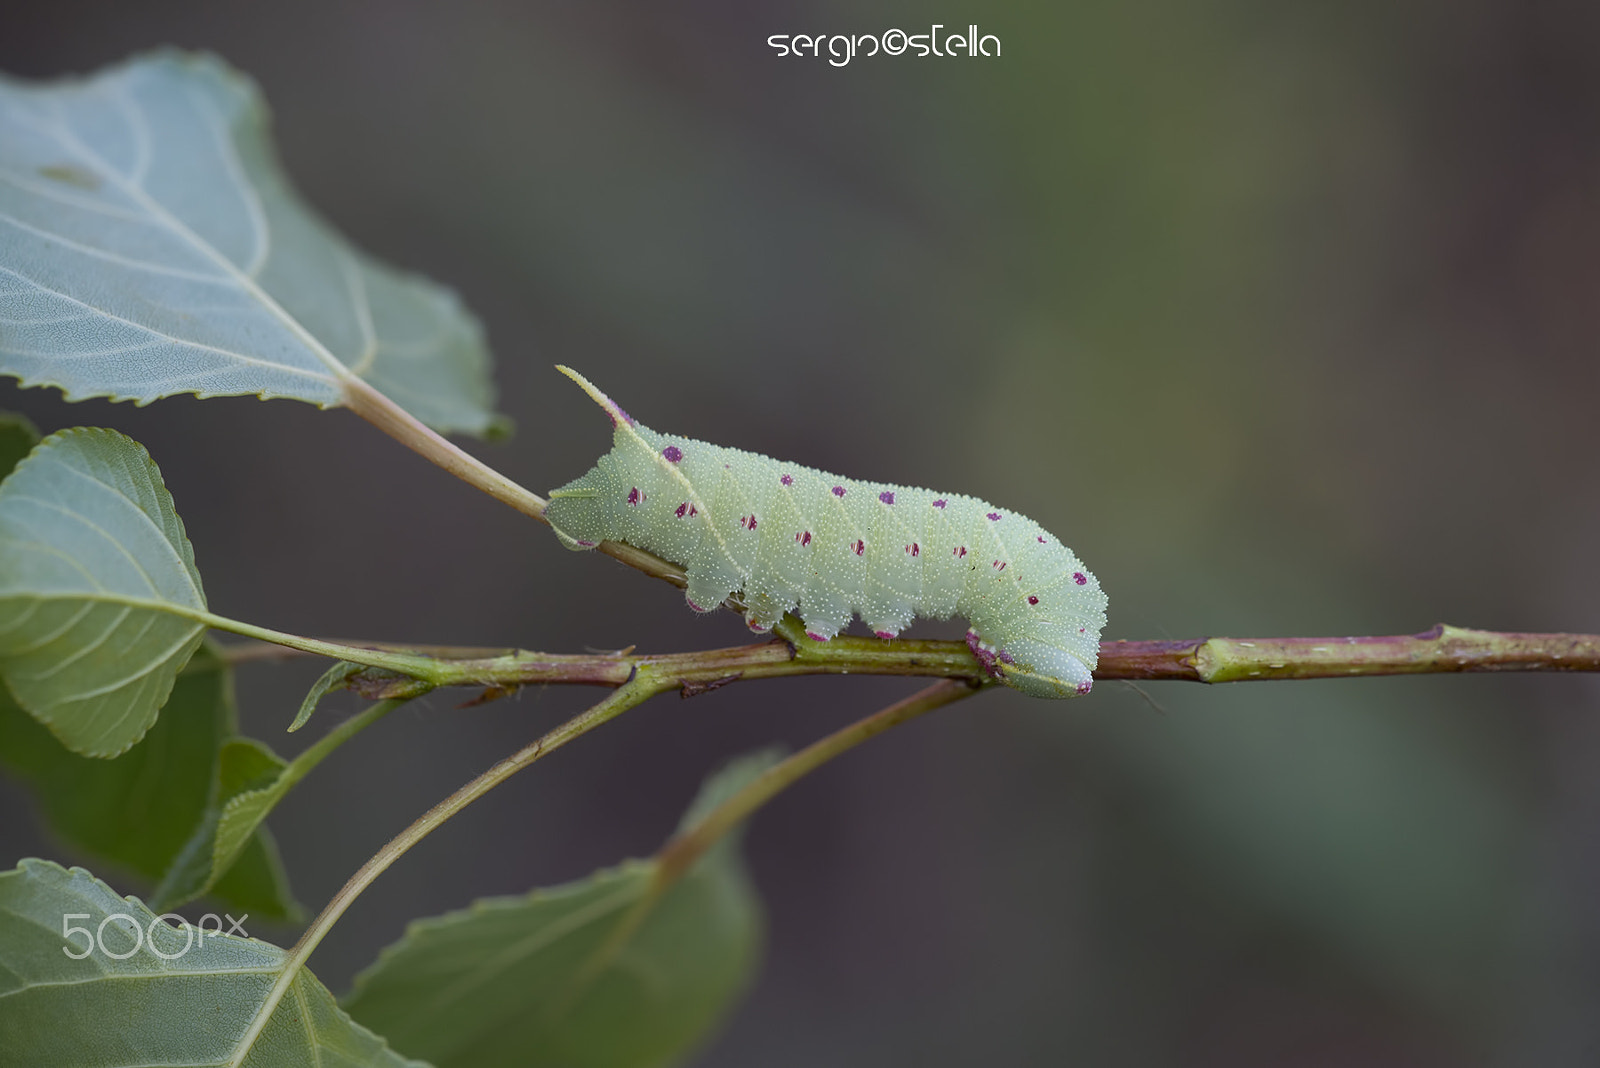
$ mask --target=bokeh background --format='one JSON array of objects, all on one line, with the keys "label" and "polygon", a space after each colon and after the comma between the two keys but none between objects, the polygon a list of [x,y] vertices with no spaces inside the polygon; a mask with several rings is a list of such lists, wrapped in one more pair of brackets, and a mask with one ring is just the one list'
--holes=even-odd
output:
[{"label": "bokeh background", "polygon": [[[571,479],[608,446],[606,423],[550,365],[573,363],[649,424],[865,477],[972,492],[1027,512],[1078,550],[1111,594],[1109,638],[1407,632],[1441,621],[1499,629],[1600,631],[1600,7],[1548,0],[902,4],[127,3],[56,0],[7,8],[0,69],[37,78],[87,70],[164,42],[214,50],[259,79],[273,105],[284,162],[309,200],[366,249],[455,286],[486,322],[515,439],[478,453],[538,491]],[[1588,677],[1478,676],[1197,687],[1108,685],[1069,705],[992,692],[893,733],[826,768],[760,813],[747,850],[771,917],[765,969],[699,1065],[1569,1065],[1600,1058],[1600,681]],[[434,470],[347,414],[248,399],[75,406],[6,385],[0,399],[42,425],[111,424],[144,440],[168,476],[218,612],[305,634],[548,648],[705,648],[746,640],[733,616],[690,617],[676,592],[597,556],[569,556],[546,531]],[[913,689],[903,680],[818,679],[736,685],[688,702],[659,699],[497,791],[382,877],[312,961],[336,992],[415,916],[575,877],[658,845],[702,776],[732,754],[776,739],[796,747]],[[369,853],[429,803],[594,696],[554,689],[465,710],[443,694],[391,718],[330,759],[272,818],[300,900],[318,908]],[[1001,59],[780,59],[763,41],[773,33],[905,30],[975,22],[1004,42]],[[245,669],[245,729],[291,754],[311,739],[281,734],[316,665]],[[23,791],[0,782],[3,860],[34,853],[74,860],[35,828]]]}]

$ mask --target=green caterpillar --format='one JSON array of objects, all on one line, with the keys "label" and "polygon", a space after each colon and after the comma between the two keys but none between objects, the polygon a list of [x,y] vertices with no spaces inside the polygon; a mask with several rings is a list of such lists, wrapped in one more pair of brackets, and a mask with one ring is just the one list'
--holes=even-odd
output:
[{"label": "green caterpillar", "polygon": [[586,475],[551,492],[545,517],[567,548],[586,551],[606,539],[645,549],[686,569],[688,606],[705,613],[741,591],[751,629],[766,632],[788,611],[796,610],[812,640],[825,641],[838,634],[856,612],[880,638],[893,638],[917,615],[943,620],[957,613],[970,621],[967,642],[990,675],[1029,695],[1059,698],[1089,693],[1108,599],[1073,552],[1031,520],[972,497],[849,479],[759,455],[653,431],[638,423],[578,373],[559,367],[613,418],[614,446]]}]

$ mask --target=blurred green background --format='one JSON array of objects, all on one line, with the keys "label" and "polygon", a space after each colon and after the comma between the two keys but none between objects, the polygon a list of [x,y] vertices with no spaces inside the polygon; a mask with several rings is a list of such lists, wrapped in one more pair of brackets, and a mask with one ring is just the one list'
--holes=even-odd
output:
[{"label": "blurred green background", "polygon": [[[1497,629],[1600,631],[1600,6],[1535,0],[910,5],[906,4],[90,3],[56,0],[7,10],[0,69],[34,78],[86,71],[162,42],[214,50],[262,82],[287,166],[310,201],[366,249],[455,286],[486,322],[515,439],[478,453],[538,491],[571,479],[609,445],[605,421],[550,365],[572,363],[648,424],[864,477],[971,492],[1026,512],[1079,551],[1111,594],[1109,638],[1400,633],[1443,621]],[[747,846],[771,919],[766,969],[700,1064],[1570,1065],[1600,1056],[1600,682],[1584,677],[1478,676],[1197,687],[1099,688],[1091,700],[1059,705],[996,692],[914,724],[826,768],[758,816]],[[347,414],[252,400],[72,405],[5,385],[0,401],[51,428],[113,424],[144,441],[167,474],[217,611],[286,630],[377,639],[662,651],[745,641],[734,616],[690,617],[678,594],[599,557],[568,555],[546,531],[429,467]],[[383,876],[311,962],[336,991],[414,916],[574,877],[660,842],[701,776],[731,754],[775,739],[797,746],[914,688],[891,680],[816,679],[732,686],[685,703],[659,699],[496,792]],[[340,751],[272,817],[300,899],[317,909],[367,855],[437,797],[594,696],[552,689],[468,710],[439,694]],[[1004,42],[1001,59],[778,58],[770,33],[917,31],[932,22],[978,25]],[[291,754],[311,739],[281,734],[317,667],[249,667],[240,678],[245,728]],[[0,782],[4,862],[33,852],[73,860],[34,828],[24,792]]]}]

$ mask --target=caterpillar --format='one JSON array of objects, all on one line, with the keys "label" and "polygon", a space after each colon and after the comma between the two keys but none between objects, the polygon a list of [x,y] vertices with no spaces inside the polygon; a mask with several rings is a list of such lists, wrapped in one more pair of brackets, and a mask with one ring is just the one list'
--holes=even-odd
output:
[{"label": "caterpillar", "polygon": [[608,539],[646,550],[685,568],[689,608],[706,613],[741,592],[750,629],[766,632],[789,611],[797,611],[811,640],[829,641],[857,614],[881,638],[894,638],[916,615],[945,620],[958,613],[968,621],[967,643],[990,676],[1032,696],[1065,698],[1089,693],[1108,601],[1095,578],[1069,548],[1028,518],[968,496],[846,478],[743,451],[651,430],[636,421],[576,371],[558,367],[607,412],[615,426],[613,448],[585,475],[551,492],[545,517],[566,548],[585,551]]}]

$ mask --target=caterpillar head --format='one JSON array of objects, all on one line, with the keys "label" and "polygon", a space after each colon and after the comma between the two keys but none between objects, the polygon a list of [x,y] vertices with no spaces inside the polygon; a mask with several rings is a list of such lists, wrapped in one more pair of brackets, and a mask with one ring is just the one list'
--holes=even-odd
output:
[{"label": "caterpillar head", "polygon": [[[593,548],[606,538],[610,526],[609,507],[603,496],[602,468],[598,465],[579,478],[550,492],[550,501],[543,515],[566,548],[582,551]],[[618,435],[635,431],[636,423],[624,410],[579,373],[565,366],[557,365],[558,370],[578,384],[610,417]]]}]

